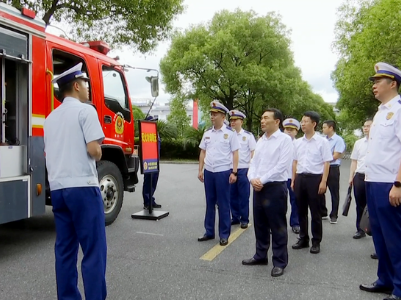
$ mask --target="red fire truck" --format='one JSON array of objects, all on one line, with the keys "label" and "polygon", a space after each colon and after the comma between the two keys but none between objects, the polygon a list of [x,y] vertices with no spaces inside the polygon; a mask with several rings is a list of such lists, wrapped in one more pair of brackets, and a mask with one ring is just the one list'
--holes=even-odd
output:
[{"label": "red fire truck", "polygon": [[27,9],[18,10],[0,2],[0,122],[1,126],[0,137],[0,224],[44,214],[46,205],[52,205],[47,181],[44,152],[43,126],[46,116],[61,103],[57,95],[58,87],[50,82],[53,78],[82,61],[83,69],[90,79],[90,103],[96,109],[106,137],[102,145],[102,159],[97,165],[101,192],[104,202],[106,225],[111,224],[117,217],[122,207],[124,191],[134,192],[138,177],[139,159],[134,150],[134,121],[128,89],[124,74],[124,68],[118,61],[106,56],[110,49],[104,42],[89,42],[80,44],[46,33],[44,22],[35,16],[35,12]]}]

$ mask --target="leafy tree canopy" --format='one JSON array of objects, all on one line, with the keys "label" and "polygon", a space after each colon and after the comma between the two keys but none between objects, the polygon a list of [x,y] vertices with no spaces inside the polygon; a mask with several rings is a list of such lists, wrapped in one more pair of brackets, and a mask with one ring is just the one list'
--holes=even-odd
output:
[{"label": "leafy tree canopy", "polygon": [[166,39],[171,31],[173,18],[183,12],[183,0],[84,0],[0,0],[0,2],[9,4],[17,8],[26,7],[34,10],[40,15],[47,25],[51,24],[53,21],[73,24],[71,33],[76,40],[102,40],[116,47],[123,45],[128,45],[142,52],[147,52],[155,48],[158,42]]},{"label": "leafy tree canopy", "polygon": [[335,32],[336,36],[334,47],[340,57],[335,70],[332,74],[332,78],[340,96],[338,107],[341,111],[341,118],[349,128],[359,128],[366,118],[374,115],[379,104],[372,93],[372,84],[368,79],[374,72],[374,65],[378,62],[385,62],[396,65],[401,63],[401,41],[399,37],[399,24],[401,24],[401,1],[395,0],[348,0],[338,9],[339,19],[336,25]]},{"label": "leafy tree canopy", "polygon": [[196,25],[183,32],[176,32],[173,37],[171,47],[166,55],[162,60],[160,66],[167,92],[171,93],[181,99],[200,99],[200,107],[207,113],[211,101],[217,99],[230,109],[239,109],[247,115],[247,128],[259,127],[259,118],[264,108],[268,106],[281,109],[284,113],[299,117],[303,109],[308,110],[313,108],[323,114],[327,114],[333,117],[333,110],[328,108],[320,96],[313,94],[308,84],[302,80],[300,70],[295,66],[290,46],[289,32],[281,22],[280,17],[274,13],[269,13],[264,16],[259,16],[253,11],[246,12],[239,10],[232,12],[224,10],[215,15],[211,21],[206,24]]}]

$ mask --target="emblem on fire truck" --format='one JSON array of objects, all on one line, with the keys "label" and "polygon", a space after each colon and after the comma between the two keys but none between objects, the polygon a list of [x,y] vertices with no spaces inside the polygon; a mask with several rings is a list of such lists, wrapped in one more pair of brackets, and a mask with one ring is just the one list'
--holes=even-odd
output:
[{"label": "emblem on fire truck", "polygon": [[115,122],[115,132],[118,134],[122,134],[124,130],[124,118],[122,114],[121,113],[117,113],[117,116]]}]

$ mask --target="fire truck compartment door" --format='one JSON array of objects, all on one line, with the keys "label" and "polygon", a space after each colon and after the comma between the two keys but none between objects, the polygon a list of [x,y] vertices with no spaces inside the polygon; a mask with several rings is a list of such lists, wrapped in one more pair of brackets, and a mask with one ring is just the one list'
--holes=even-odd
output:
[{"label": "fire truck compartment door", "polygon": [[24,219],[30,217],[30,199],[29,195],[30,185],[29,176],[20,176],[22,177],[6,178],[0,178],[0,224],[19,220]]},{"label": "fire truck compartment door", "polygon": [[27,146],[0,146],[0,179],[3,178],[19,176],[26,175],[27,166],[25,164],[26,159],[27,155]]},{"label": "fire truck compartment door", "polygon": [[28,58],[28,40],[27,36],[4,28],[0,27],[0,50],[2,50],[2,53],[6,55],[11,57],[22,58]]}]

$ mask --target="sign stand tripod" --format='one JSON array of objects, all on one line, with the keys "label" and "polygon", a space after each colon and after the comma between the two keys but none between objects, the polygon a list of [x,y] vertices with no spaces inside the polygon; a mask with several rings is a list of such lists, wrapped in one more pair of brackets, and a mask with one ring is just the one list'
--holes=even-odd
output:
[{"label": "sign stand tripod", "polygon": [[152,187],[153,183],[152,174],[159,172],[159,154],[158,140],[157,123],[153,121],[147,121],[139,120],[139,130],[140,142],[139,153],[141,165],[141,174],[150,174],[149,197],[149,203],[148,210],[145,209],[139,212],[133,214],[130,216],[134,219],[159,220],[168,216],[170,212],[166,211],[153,210]]}]

